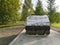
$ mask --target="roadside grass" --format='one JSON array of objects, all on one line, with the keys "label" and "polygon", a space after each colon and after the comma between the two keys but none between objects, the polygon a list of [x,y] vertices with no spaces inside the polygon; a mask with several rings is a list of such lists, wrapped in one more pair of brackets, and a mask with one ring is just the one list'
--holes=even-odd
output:
[{"label": "roadside grass", "polygon": [[60,23],[51,23],[51,26],[55,27],[60,28]]},{"label": "roadside grass", "polygon": [[[5,28],[16,26],[26,25],[25,24],[27,23],[24,21],[21,21],[17,22],[13,24],[1,25],[0,24],[0,29]],[[60,23],[51,23],[51,26],[55,27],[60,28]]]},{"label": "roadside grass", "polygon": [[17,22],[13,24],[1,25],[0,26],[0,30],[2,28],[6,28],[16,26],[25,25],[26,22],[24,21],[21,21]]}]

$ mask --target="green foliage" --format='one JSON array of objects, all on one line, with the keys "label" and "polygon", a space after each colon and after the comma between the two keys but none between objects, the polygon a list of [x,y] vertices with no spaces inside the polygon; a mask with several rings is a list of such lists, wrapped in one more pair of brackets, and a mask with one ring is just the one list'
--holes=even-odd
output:
[{"label": "green foliage", "polygon": [[15,26],[22,26],[26,24],[26,22],[24,21],[17,21],[17,22],[12,24],[0,25],[0,29],[3,29],[4,27],[4,29]]},{"label": "green foliage", "polygon": [[60,23],[60,13],[56,12],[55,0],[49,0],[47,1],[48,3],[48,14],[51,22],[56,23]]},{"label": "green foliage", "polygon": [[21,17],[21,21],[25,21],[27,16],[31,15],[33,12],[33,10],[32,5],[33,7],[31,0],[25,0],[23,6]]},{"label": "green foliage", "polygon": [[47,2],[48,4],[48,8],[47,6],[48,10],[48,14],[51,22],[54,20],[51,18],[55,17],[56,10],[55,5],[55,0],[48,0]]},{"label": "green foliage", "polygon": [[20,9],[20,5],[22,4],[19,4],[19,0],[0,0],[0,24],[3,24],[14,23],[19,20],[20,16],[18,10]]},{"label": "green foliage", "polygon": [[38,1],[36,7],[35,13],[36,15],[41,14],[39,15],[44,15],[45,13],[42,7],[42,2],[39,0]]},{"label": "green foliage", "polygon": [[25,21],[27,16],[28,16],[28,10],[24,4],[23,7],[21,17],[21,21],[25,20],[23,21]]},{"label": "green foliage", "polygon": [[51,23],[51,26],[60,28],[60,23]]},{"label": "green foliage", "polygon": [[57,23],[60,23],[60,13],[55,13],[55,14],[51,16],[52,22],[55,23],[53,22]]}]

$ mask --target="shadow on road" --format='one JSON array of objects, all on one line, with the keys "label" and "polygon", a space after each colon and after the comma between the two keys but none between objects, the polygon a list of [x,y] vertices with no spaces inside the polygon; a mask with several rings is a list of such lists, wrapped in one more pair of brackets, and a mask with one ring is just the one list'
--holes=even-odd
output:
[{"label": "shadow on road", "polygon": [[11,35],[13,36],[5,37],[0,38],[0,45],[7,45],[18,35]]}]

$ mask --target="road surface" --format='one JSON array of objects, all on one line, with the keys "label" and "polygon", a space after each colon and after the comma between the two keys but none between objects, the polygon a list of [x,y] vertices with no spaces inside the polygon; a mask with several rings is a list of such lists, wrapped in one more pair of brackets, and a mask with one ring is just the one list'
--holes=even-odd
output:
[{"label": "road surface", "polygon": [[47,36],[29,36],[25,34],[25,30],[15,38],[9,45],[60,45],[60,33],[56,32],[57,31],[50,30],[50,34]]}]

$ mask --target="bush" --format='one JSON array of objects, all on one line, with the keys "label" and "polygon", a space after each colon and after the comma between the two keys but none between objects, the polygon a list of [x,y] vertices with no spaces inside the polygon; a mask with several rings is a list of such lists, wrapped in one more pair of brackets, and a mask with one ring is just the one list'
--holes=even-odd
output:
[{"label": "bush", "polygon": [[50,22],[54,22],[59,23],[60,21],[60,13],[55,13],[55,14],[51,16],[51,20],[53,21]]},{"label": "bush", "polygon": [[20,15],[18,11],[20,8],[19,0],[0,0],[0,24],[5,24],[14,23],[18,21],[20,17]]}]

